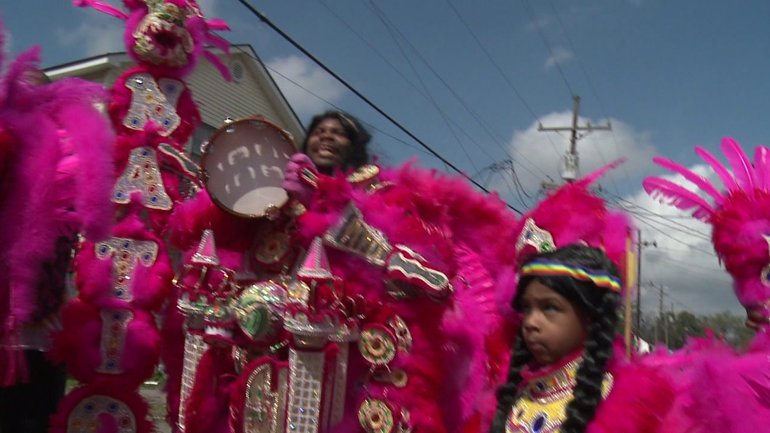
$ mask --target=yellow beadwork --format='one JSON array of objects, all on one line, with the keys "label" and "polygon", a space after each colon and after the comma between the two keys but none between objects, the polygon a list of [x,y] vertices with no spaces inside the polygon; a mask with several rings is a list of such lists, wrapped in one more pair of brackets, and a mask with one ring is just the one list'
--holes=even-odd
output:
[{"label": "yellow beadwork", "polygon": [[[558,431],[566,416],[566,407],[573,398],[572,394],[575,384],[576,371],[581,361],[581,357],[555,371],[532,379],[520,392],[516,402],[512,408],[506,424],[506,433],[553,433]],[[613,378],[611,374],[606,373],[602,385],[602,395],[606,398],[612,388]]]}]

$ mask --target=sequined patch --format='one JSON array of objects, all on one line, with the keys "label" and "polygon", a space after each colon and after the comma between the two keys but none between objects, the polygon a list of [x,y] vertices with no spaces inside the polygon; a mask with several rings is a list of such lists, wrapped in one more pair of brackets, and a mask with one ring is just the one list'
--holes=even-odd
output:
[{"label": "sequined patch", "polygon": [[155,150],[148,147],[141,147],[132,150],[126,167],[114,186],[113,191],[112,201],[121,204],[128,204],[130,200],[130,193],[137,191],[142,194],[142,202],[145,207],[162,210],[170,210],[173,206],[172,201],[166,192],[159,169]]},{"label": "sequined patch", "polygon": [[400,316],[396,315],[391,318],[388,322],[389,325],[393,330],[397,339],[398,345],[398,349],[403,352],[407,353],[411,351],[413,340],[412,342],[412,337],[408,327],[405,322]]},{"label": "sequined patch", "polygon": [[102,323],[101,342],[100,340],[101,363],[97,370],[98,372],[108,374],[122,374],[123,370],[121,366],[122,357],[124,350],[127,326],[134,316],[130,310],[118,309],[103,309],[100,312]]},{"label": "sequined patch", "polygon": [[322,378],[325,364],[323,352],[309,352],[292,349],[289,354],[290,376],[289,382],[290,386],[287,418],[288,426],[287,432],[306,433],[317,433],[320,413]]},{"label": "sequined patch", "polygon": [[391,433],[393,429],[395,422],[392,410],[388,406],[385,402],[375,399],[367,399],[359,406],[358,415],[359,422],[363,429],[368,433]]},{"label": "sequined patch", "polygon": [[251,433],[281,433],[285,431],[284,424],[286,406],[287,380],[288,371],[285,367],[279,369],[277,375],[277,383],[273,385],[273,366],[269,364],[263,364],[254,369],[247,381],[244,412],[243,431]]},{"label": "sequined patch", "polygon": [[123,121],[125,127],[136,130],[143,130],[148,120],[152,120],[160,129],[160,135],[168,136],[180,125],[181,120],[176,111],[178,101],[185,88],[184,84],[180,81],[164,77],[156,82],[153,76],[147,73],[139,73],[129,76],[124,85],[132,92],[131,105],[127,114]]},{"label": "sequined patch", "polygon": [[137,428],[134,414],[128,406],[122,401],[103,395],[92,395],[80,401],[70,413],[67,422],[67,433],[88,433],[100,431],[106,427],[101,421],[104,415],[113,418],[117,427],[116,433],[135,433]]},{"label": "sequined patch", "polygon": [[385,327],[374,325],[362,330],[358,344],[360,352],[365,360],[374,365],[386,365],[392,361],[396,355],[396,345],[395,338]]},{"label": "sequined patch", "polygon": [[115,237],[95,245],[95,253],[97,258],[103,260],[110,258],[113,263],[113,296],[118,299],[130,302],[133,298],[133,294],[131,288],[131,279],[134,269],[138,263],[146,267],[152,266],[155,262],[158,252],[158,245],[153,241],[143,241],[126,238]]},{"label": "sequined patch", "polygon": [[276,230],[271,231],[273,232],[264,233],[260,240],[255,252],[255,258],[258,263],[268,265],[276,263],[285,257],[289,250],[290,246],[290,236],[287,232]]},{"label": "sequined patch", "polygon": [[545,252],[555,249],[555,243],[551,233],[537,226],[532,218],[528,218],[525,223],[524,227],[516,243],[516,251],[519,252],[527,245],[535,248],[537,252]]},{"label": "sequined patch", "polygon": [[233,307],[237,324],[244,333],[253,340],[259,340],[274,334],[280,313],[275,312],[281,310],[286,302],[286,293],[283,287],[270,281],[263,281],[248,286],[237,298]]}]

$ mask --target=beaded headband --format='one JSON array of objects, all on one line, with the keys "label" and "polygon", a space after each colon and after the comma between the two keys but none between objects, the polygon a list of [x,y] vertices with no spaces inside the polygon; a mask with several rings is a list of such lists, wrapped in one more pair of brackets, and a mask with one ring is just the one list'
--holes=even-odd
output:
[{"label": "beaded headband", "polygon": [[608,289],[620,293],[622,288],[620,279],[605,272],[580,267],[572,265],[568,265],[562,262],[536,259],[523,266],[520,270],[520,277],[531,276],[561,276],[573,278],[584,281],[590,281],[596,286]]}]

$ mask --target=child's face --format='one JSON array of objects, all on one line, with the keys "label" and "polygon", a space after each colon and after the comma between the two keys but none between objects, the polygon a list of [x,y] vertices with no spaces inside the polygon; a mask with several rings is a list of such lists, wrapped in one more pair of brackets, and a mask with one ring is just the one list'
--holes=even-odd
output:
[{"label": "child's face", "polygon": [[526,286],[520,304],[520,310],[523,317],[522,328],[522,334],[527,348],[539,365],[545,365],[557,362],[567,355],[574,352],[583,345],[586,333],[584,321],[579,312],[570,301],[555,291],[536,280],[534,280]]}]

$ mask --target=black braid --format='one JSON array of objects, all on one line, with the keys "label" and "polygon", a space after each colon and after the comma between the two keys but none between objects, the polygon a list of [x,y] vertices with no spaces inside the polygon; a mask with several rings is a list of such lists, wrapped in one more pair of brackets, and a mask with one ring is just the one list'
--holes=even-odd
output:
[{"label": "black braid", "polygon": [[583,360],[578,368],[576,378],[576,385],[573,391],[573,399],[566,408],[566,417],[560,429],[562,433],[581,433],[585,432],[587,425],[594,417],[598,406],[602,400],[602,385],[607,362],[612,355],[614,330],[618,318],[617,307],[619,294],[608,291],[604,293],[597,317],[594,318],[588,327],[588,337],[586,341]]},{"label": "black braid", "polygon": [[521,380],[521,370],[530,360],[532,356],[525,345],[520,331],[511,355],[508,375],[506,383],[499,387],[497,391],[497,410],[491,428],[490,433],[504,433],[506,428],[507,417],[517,397],[517,388]]}]

